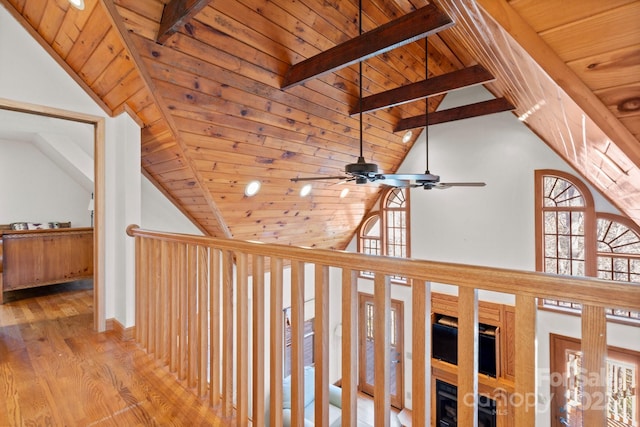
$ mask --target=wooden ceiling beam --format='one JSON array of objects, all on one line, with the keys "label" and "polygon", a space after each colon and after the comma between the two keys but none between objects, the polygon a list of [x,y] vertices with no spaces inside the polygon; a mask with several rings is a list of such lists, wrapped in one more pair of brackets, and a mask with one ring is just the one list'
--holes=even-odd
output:
[{"label": "wooden ceiling beam", "polygon": [[[490,100],[429,113],[428,124],[431,125],[449,122],[469,118],[501,112],[514,110],[516,108],[504,97]],[[398,132],[419,127],[425,126],[426,118],[424,114],[417,116],[411,117],[400,120],[394,129],[394,132]]]},{"label": "wooden ceiling beam", "polygon": [[335,46],[330,49],[291,66],[285,76],[281,88],[286,89],[303,83],[308,80],[333,71],[340,69],[431,35],[454,25],[453,21],[433,4],[428,5],[387,23],[375,29],[362,34],[348,41]]},{"label": "wooden ceiling beam", "polygon": [[158,33],[156,40],[159,43],[164,44],[172,34],[174,34],[180,27],[186,23],[209,3],[210,0],[172,0],[164,6],[164,8]]},{"label": "wooden ceiling beam", "polygon": [[350,112],[351,116],[362,112],[369,112],[398,105],[441,94],[454,90],[462,88],[490,82],[496,79],[485,69],[479,65],[474,66],[438,76],[366,97],[363,98],[361,103],[362,111],[360,109],[360,105],[356,105]]}]

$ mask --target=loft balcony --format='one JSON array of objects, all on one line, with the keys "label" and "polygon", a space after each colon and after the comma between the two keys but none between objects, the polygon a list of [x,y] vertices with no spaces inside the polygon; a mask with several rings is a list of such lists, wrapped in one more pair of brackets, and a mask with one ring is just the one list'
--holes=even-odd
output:
[{"label": "loft balcony", "polygon": [[[460,398],[454,403],[457,425],[474,426],[482,419],[483,400],[488,397],[496,401],[496,426],[535,426],[537,413],[536,340],[537,299],[565,300],[581,304],[582,339],[581,344],[582,369],[594,380],[583,383],[582,396],[605,396],[607,380],[597,373],[606,372],[607,334],[606,308],[640,311],[640,286],[616,282],[483,267],[387,257],[149,231],[130,226],[127,233],[135,238],[137,271],[135,336],[138,343],[199,397],[235,425],[284,425],[284,418],[291,425],[329,425],[334,400],[330,392],[336,382],[340,390],[340,421],[343,426],[358,426],[358,300],[357,287],[359,271],[373,272],[373,326],[374,417],[376,426],[388,426],[391,418],[392,356],[391,276],[406,276],[412,304],[405,323],[410,325],[411,357],[410,392],[412,403],[412,425],[433,425],[436,414],[436,383],[442,376],[452,378]],[[483,290],[510,296],[513,305],[502,305],[504,328],[503,358],[508,361],[509,371],[490,376],[478,372],[479,333],[487,303],[478,299]],[[442,305],[455,305],[457,336],[457,364],[431,359],[433,313]],[[311,308],[314,334],[312,381],[305,366],[305,321]],[[606,425],[606,406],[584,405],[580,413],[585,426]],[[287,319],[291,353],[285,356],[284,314],[285,300],[290,301]],[[436,283],[455,287],[457,296],[441,296],[431,290]],[[314,419],[305,419],[308,394],[313,390]],[[285,382],[285,357],[291,373]]]}]

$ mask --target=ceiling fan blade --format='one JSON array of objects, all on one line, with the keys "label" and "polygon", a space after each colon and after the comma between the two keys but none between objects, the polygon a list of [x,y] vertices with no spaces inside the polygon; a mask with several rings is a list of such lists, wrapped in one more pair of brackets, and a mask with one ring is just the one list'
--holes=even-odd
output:
[{"label": "ceiling fan blade", "polygon": [[450,183],[436,183],[430,186],[433,188],[444,189],[445,189],[453,187],[482,187],[486,186],[486,183],[482,182],[452,182]]},{"label": "ceiling fan blade", "polygon": [[422,181],[429,182],[438,182],[440,178],[438,175],[434,175],[429,173],[419,174],[395,173],[397,174],[380,174],[382,179],[387,179],[407,181],[414,181],[418,182]]},{"label": "ceiling fan blade", "polygon": [[393,179],[388,178],[388,175],[385,175],[384,178],[376,179],[373,184],[378,184],[388,186],[400,188],[408,188],[412,186],[411,182],[407,180]]},{"label": "ceiling fan blade", "polygon": [[330,176],[320,177],[322,176],[314,177],[299,177],[289,179],[293,182],[306,181],[332,180],[346,180],[351,179],[347,176],[342,175],[344,176]]}]

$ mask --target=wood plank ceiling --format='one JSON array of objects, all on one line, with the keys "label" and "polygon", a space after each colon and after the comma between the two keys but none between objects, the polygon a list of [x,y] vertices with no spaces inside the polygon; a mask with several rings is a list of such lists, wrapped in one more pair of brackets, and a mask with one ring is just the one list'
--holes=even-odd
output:
[{"label": "wood plank ceiling", "polygon": [[[344,66],[281,89],[291,67],[359,36],[357,0],[189,0],[86,0],[83,11],[70,7],[66,0],[0,0],[4,5],[110,116],[128,111],[142,126],[142,170],[208,235],[342,250],[378,197],[380,188],[374,185],[316,183],[311,196],[299,197],[299,184],[290,182],[290,177],[340,174],[359,154],[358,65]],[[434,4],[454,22],[452,26],[429,36],[429,78],[480,67],[491,76],[486,86],[506,109],[511,102],[516,115],[635,222],[640,223],[640,1],[625,0],[571,0],[560,3],[554,0],[435,0]],[[417,138],[423,122],[425,92],[433,112],[446,92],[428,88],[389,107],[388,93],[425,80],[424,40],[417,40],[363,60],[363,95],[372,105],[363,104],[364,157],[387,173],[395,171]],[[363,0],[363,32],[372,31],[429,5],[426,0]],[[262,182],[262,190],[254,197],[244,196],[244,186],[254,178]],[[176,4],[193,8],[173,27],[171,22],[182,13]],[[401,142],[406,130],[415,127],[408,143]],[[449,114],[462,117],[477,106]],[[386,99],[380,106],[373,101],[383,92]],[[448,119],[429,114],[432,123]],[[344,187],[351,191],[346,198],[339,197]]]}]

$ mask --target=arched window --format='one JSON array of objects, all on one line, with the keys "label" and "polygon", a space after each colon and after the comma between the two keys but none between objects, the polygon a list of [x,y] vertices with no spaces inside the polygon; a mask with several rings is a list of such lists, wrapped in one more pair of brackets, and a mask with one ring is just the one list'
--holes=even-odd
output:
[{"label": "arched window", "polygon": [[[640,283],[640,227],[626,218],[606,213],[597,213],[597,277],[616,281]],[[607,313],[618,318],[627,318],[640,320],[640,312],[607,309]]]},{"label": "arched window", "polygon": [[[373,255],[383,255],[406,258],[410,256],[409,237],[409,193],[407,189],[397,188],[390,188],[382,194],[380,210],[367,216],[363,221],[358,230],[358,252]],[[361,272],[362,277],[372,278],[372,272]],[[393,281],[406,282],[403,277],[392,277]]]},{"label": "arched window", "polygon": [[387,191],[383,200],[382,210],[383,214],[383,229],[386,235],[385,242],[386,249],[385,255],[397,257],[408,257],[408,240],[407,225],[409,213],[408,208],[408,191],[401,188],[392,188]]},{"label": "arched window", "polygon": [[640,283],[640,231],[634,223],[616,215],[599,213],[597,219],[597,233],[598,277],[611,280]]},{"label": "arched window", "polygon": [[592,238],[584,230],[593,228],[594,220],[593,214],[594,206],[592,197],[587,187],[580,182],[573,182],[570,175],[557,171],[536,171],[536,188],[537,204],[542,209],[536,216],[537,220],[538,234],[542,240],[539,245],[544,249],[538,253],[544,255],[538,261],[537,270],[549,273],[581,276],[590,275],[587,269],[587,256],[591,255],[589,248],[593,246]]},{"label": "arched window", "polygon": [[[564,275],[599,277],[605,279],[640,283],[640,227],[624,217],[612,214],[596,212],[592,196],[587,186],[577,178],[564,172],[549,170],[542,170],[535,173],[536,193],[536,267],[538,271]],[[581,310],[581,305],[577,303],[546,299],[540,302],[542,307],[576,311]],[[640,313],[621,310],[607,310],[609,316],[621,320],[640,320]]]},{"label": "arched window", "polygon": [[359,235],[358,244],[358,252],[373,255],[382,255],[381,246],[381,224],[380,217],[376,212],[375,214],[369,215],[363,222],[359,230],[358,237]]}]

